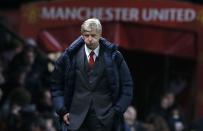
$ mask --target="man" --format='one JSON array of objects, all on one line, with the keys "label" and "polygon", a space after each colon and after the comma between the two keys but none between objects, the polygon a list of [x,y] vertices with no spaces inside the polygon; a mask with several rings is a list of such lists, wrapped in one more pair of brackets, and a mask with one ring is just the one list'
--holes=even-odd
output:
[{"label": "man", "polygon": [[62,119],[62,120],[67,126],[69,130],[74,131],[115,131],[120,130],[122,126],[121,119],[124,112],[131,102],[133,91],[133,84],[131,76],[128,67],[121,54],[116,48],[115,44],[112,44],[105,39],[101,37],[102,33],[102,27],[99,20],[95,18],[92,18],[85,21],[81,26],[81,36],[74,41],[65,51],[56,62],[55,69],[53,73],[52,82],[52,94],[54,106],[58,114]]}]

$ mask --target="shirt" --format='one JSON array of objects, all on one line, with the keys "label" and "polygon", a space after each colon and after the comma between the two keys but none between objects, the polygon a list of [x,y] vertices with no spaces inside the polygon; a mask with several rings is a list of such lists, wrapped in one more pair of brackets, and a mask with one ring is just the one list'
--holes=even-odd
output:
[{"label": "shirt", "polygon": [[[88,62],[89,60],[90,54],[92,50],[87,47],[85,43],[85,51],[87,58]],[[97,56],[98,58],[100,46],[99,44],[97,48],[93,50],[95,54],[94,55],[93,57],[95,62],[96,58]]]}]

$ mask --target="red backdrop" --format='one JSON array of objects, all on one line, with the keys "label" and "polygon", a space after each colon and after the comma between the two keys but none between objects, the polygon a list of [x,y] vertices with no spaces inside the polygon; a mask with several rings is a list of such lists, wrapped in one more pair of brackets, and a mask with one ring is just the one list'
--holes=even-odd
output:
[{"label": "red backdrop", "polygon": [[113,1],[114,0],[103,2],[99,0],[97,1],[71,1],[49,2],[44,2],[35,4],[31,4],[23,6],[21,11],[22,15],[22,20],[20,28],[20,32],[25,38],[30,37],[37,39],[40,44],[46,51],[51,52],[61,51],[69,45],[80,33],[80,24],[86,19],[90,17],[96,17],[101,19],[103,27],[103,36],[122,47],[131,50],[142,50],[150,52],[171,55],[181,57],[191,58],[197,61],[196,81],[197,91],[195,112],[197,117],[203,117],[203,83],[202,78],[203,70],[202,53],[203,49],[202,45],[203,41],[202,37],[203,35],[203,9],[201,6],[193,5],[188,3],[168,2],[149,2],[129,1],[127,2],[123,0]]}]

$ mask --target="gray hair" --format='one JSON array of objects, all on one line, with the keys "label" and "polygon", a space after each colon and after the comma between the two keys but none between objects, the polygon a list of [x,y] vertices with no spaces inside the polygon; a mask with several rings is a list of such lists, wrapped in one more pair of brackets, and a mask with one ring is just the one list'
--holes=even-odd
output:
[{"label": "gray hair", "polygon": [[94,18],[89,18],[91,19],[87,19],[86,22],[85,20],[81,26],[81,33],[87,32],[91,31],[95,29],[97,33],[99,33],[101,36],[102,32],[102,26],[99,20],[100,19]]}]

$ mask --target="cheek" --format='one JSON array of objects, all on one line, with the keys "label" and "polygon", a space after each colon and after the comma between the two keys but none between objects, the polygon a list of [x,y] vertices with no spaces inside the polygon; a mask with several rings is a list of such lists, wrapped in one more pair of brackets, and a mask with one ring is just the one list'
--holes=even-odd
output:
[{"label": "cheek", "polygon": [[90,43],[89,42],[88,38],[84,38],[84,42],[86,43]]},{"label": "cheek", "polygon": [[92,40],[94,40],[94,42],[98,42],[100,38],[101,37],[96,37]]},{"label": "cheek", "polygon": [[93,38],[92,40],[94,43],[99,41],[98,40],[97,38]]}]

